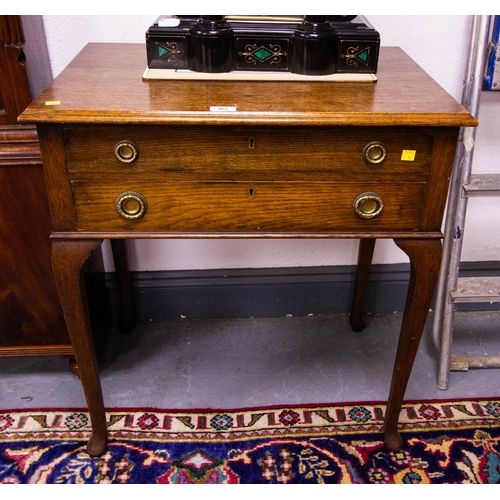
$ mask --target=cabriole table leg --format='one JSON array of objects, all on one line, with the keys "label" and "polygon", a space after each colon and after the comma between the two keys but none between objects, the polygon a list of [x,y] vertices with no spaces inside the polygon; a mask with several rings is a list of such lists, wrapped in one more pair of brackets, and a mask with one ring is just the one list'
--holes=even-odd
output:
[{"label": "cabriole table leg", "polygon": [[360,332],[365,328],[366,324],[363,318],[363,314],[371,267],[376,239],[374,238],[360,239],[358,255],[358,261],[353,300],[349,318],[351,329],[355,332]]},{"label": "cabriole table leg", "polygon": [[115,265],[115,269],[118,282],[120,296],[121,310],[120,330],[125,333],[131,333],[135,327],[137,319],[136,310],[130,273],[127,264],[126,249],[125,240],[121,239],[111,239],[110,241]]},{"label": "cabriole table leg", "polygon": [[52,265],[56,284],[69,335],[72,343],[82,385],[90,415],[92,430],[92,434],[87,446],[88,453],[92,456],[100,456],[105,452],[107,443],[106,418],[93,339],[87,304],[87,299],[82,276],[82,267],[93,251],[101,245],[101,239],[78,240],[55,239],[52,243]]},{"label": "cabriole table leg", "polygon": [[404,396],[418,348],[428,315],[438,277],[442,251],[441,239],[394,239],[395,243],[410,257],[411,270],[409,286],[396,356],[384,425],[384,439],[386,447],[393,451],[399,451],[404,443],[398,431],[398,421]]}]

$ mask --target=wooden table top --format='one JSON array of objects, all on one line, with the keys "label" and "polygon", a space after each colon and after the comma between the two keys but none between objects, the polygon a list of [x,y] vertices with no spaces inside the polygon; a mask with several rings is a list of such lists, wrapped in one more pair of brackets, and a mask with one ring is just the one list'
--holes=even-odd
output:
[{"label": "wooden table top", "polygon": [[[303,125],[432,126],[476,126],[478,121],[398,47],[381,47],[377,82],[329,82],[211,81],[143,80],[142,76],[147,66],[146,44],[90,43],[76,57],[34,101],[19,118],[20,123],[97,123],[120,124],[128,123],[161,124]],[[236,112],[212,112],[210,106],[236,106]]]}]

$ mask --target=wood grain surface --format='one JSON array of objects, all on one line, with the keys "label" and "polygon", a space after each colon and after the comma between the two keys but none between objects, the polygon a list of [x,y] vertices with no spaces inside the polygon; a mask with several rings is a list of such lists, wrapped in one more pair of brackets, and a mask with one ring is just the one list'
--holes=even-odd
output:
[{"label": "wood grain surface", "polygon": [[[21,122],[96,123],[126,123],[227,124],[290,125],[305,124],[328,125],[366,125],[473,126],[477,124],[476,120],[398,47],[381,47],[377,82],[365,83],[319,82],[248,82],[218,81],[146,81],[141,78],[147,64],[145,44],[88,44],[81,52],[41,95],[37,97],[20,118]],[[237,112],[210,112],[210,106],[236,106]]]}]

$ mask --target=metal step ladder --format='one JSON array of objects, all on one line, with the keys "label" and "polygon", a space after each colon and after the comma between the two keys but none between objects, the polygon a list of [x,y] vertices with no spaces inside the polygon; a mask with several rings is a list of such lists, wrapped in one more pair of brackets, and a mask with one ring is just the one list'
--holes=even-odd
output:
[{"label": "metal step ladder", "polygon": [[[500,174],[472,175],[472,164],[476,132],[474,127],[461,128],[450,188],[444,230],[443,257],[437,289],[432,332],[434,342],[440,353],[437,384],[440,389],[449,388],[449,371],[465,371],[471,368],[500,368],[500,356],[484,356],[470,357],[458,356],[452,353],[453,327],[455,309],[457,303],[487,303],[500,302],[500,277],[479,277],[465,278],[459,277],[459,272],[468,198],[489,196],[500,197]],[[499,16],[474,16],[472,25],[469,55],[467,64],[462,97],[462,104],[477,119],[482,90],[500,90],[498,76],[493,70],[500,67],[500,60],[497,62],[498,28]],[[490,72],[485,79],[485,69],[488,63]]]}]

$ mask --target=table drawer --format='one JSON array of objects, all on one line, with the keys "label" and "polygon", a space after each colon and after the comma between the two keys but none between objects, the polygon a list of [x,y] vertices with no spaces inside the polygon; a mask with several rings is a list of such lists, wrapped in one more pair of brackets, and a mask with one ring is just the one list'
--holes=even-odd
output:
[{"label": "table drawer", "polygon": [[[306,233],[346,231],[404,231],[418,229],[421,210],[425,201],[426,183],[362,183],[232,182],[163,182],[93,183],[75,180],[73,189],[78,231],[112,231],[192,233],[224,232],[247,233],[301,232]],[[356,214],[353,205],[357,199],[369,217],[383,204],[380,214],[372,218],[362,218]],[[144,214],[140,213],[140,203],[144,203]],[[372,192],[380,195],[381,203],[376,197]],[[120,215],[118,210],[125,210],[125,214]]]},{"label": "table drawer", "polygon": [[[73,172],[88,172],[122,174],[162,172],[193,172],[200,178],[200,173],[223,173],[262,172],[283,174],[289,172],[337,172],[346,177],[353,174],[378,175],[385,173],[415,173],[426,174],[429,168],[433,142],[432,129],[393,127],[311,127],[155,126],[81,126],[64,128],[69,170]],[[386,151],[385,158],[377,145],[379,142]]]}]

